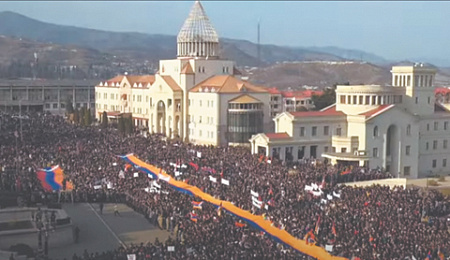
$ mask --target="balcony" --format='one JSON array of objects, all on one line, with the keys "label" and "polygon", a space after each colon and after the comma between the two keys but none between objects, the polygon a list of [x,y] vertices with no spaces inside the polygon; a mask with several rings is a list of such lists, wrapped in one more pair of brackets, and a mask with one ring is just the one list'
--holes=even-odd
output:
[{"label": "balcony", "polygon": [[335,147],[345,147],[347,150],[352,151],[357,150],[359,146],[359,140],[358,136],[353,136],[349,137],[345,136],[333,135],[332,138],[332,146]]}]

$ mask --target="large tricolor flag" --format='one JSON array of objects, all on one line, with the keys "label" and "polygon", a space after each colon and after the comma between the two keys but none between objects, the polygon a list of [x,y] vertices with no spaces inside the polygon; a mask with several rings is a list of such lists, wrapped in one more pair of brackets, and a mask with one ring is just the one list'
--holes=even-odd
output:
[{"label": "large tricolor flag", "polygon": [[[56,166],[44,168],[45,169],[41,169],[36,172],[37,176],[41,183],[43,188],[47,191],[57,191],[64,190],[63,183],[64,179],[64,175],[63,171],[58,164]],[[73,190],[73,185],[71,182],[67,181],[65,183],[65,190]]]}]

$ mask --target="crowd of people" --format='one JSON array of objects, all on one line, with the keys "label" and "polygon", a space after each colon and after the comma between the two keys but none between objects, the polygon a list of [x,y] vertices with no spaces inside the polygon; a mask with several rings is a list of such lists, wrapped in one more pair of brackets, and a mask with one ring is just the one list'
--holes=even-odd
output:
[{"label": "crowd of people", "polygon": [[[450,255],[450,239],[448,223],[446,217],[450,212],[450,200],[435,190],[406,189],[375,186],[364,188],[352,188],[340,184],[350,181],[386,178],[391,176],[380,169],[368,169],[363,167],[333,166],[306,159],[296,163],[286,164],[276,159],[252,154],[245,147],[223,147],[199,146],[166,139],[160,135],[143,136],[139,134],[124,136],[113,128],[83,127],[68,123],[61,117],[45,114],[33,114],[22,120],[22,131],[18,128],[20,119],[9,114],[1,114],[0,137],[0,189],[21,192],[29,203],[43,202],[47,203],[56,199],[55,193],[45,192],[36,177],[35,170],[53,165],[60,165],[67,177],[74,184],[73,197],[75,202],[124,202],[148,218],[152,223],[173,233],[174,238],[162,243],[158,241],[149,244],[133,245],[102,253],[88,253],[72,258],[81,260],[100,259],[126,259],[126,254],[134,254],[141,259],[309,259],[309,257],[273,240],[262,232],[250,226],[241,220],[206,203],[202,203],[201,210],[193,209],[192,202],[195,198],[171,189],[164,181],[154,180],[126,164],[118,155],[133,153],[142,160],[161,168],[174,178],[188,183],[217,198],[231,202],[235,205],[256,215],[262,215],[276,227],[285,230],[295,237],[308,240],[320,247],[328,248],[331,254],[348,258],[373,259],[435,259]],[[150,190],[155,181],[160,188]],[[169,251],[168,247],[174,247],[175,251]]]}]

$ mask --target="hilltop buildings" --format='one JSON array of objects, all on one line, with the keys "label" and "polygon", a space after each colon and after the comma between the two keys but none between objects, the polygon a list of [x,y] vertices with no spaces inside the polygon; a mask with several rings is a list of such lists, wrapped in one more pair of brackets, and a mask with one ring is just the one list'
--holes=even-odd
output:
[{"label": "hilltop buildings", "polygon": [[253,153],[263,153],[269,157],[274,156],[286,160],[299,160],[305,158],[325,159],[333,163],[366,165],[372,168],[382,167],[396,176],[411,178],[423,177],[432,174],[450,173],[449,154],[450,112],[441,103],[436,103],[434,83],[436,69],[420,64],[407,66],[393,66],[392,71],[392,86],[366,85],[337,86],[335,104],[320,111],[296,112],[286,112],[278,114],[275,118],[275,133],[261,133],[253,136],[250,141]]}]

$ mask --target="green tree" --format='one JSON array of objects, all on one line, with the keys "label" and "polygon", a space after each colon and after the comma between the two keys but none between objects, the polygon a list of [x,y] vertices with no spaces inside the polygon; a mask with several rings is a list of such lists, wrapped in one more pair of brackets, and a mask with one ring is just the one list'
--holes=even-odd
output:
[{"label": "green tree", "polygon": [[133,119],[130,117],[126,118],[125,119],[125,133],[128,134],[132,134],[134,132]]},{"label": "green tree", "polygon": [[108,126],[108,120],[107,113],[105,110],[102,115],[102,119],[101,124],[102,122],[102,127],[105,128]]},{"label": "green tree", "polygon": [[66,108],[66,112],[67,114],[71,114],[74,113],[73,102],[72,104],[72,99],[69,95],[69,97],[67,97],[65,104]]},{"label": "green tree", "polygon": [[325,89],[322,95],[314,95],[312,96],[312,100],[315,106],[315,110],[320,110],[333,104],[336,102],[336,98],[335,85],[334,87]]},{"label": "green tree", "polygon": [[85,117],[86,113],[86,109],[83,105],[83,107],[81,107],[79,114],[79,124],[84,125],[85,125]]},{"label": "green tree", "polygon": [[73,122],[77,124],[79,123],[79,112],[77,108],[74,110],[73,117]]},{"label": "green tree", "polygon": [[85,109],[84,120],[84,125],[87,126],[91,125],[92,121],[91,110],[89,109]]},{"label": "green tree", "polygon": [[119,117],[118,124],[118,129],[120,133],[124,134],[125,132],[125,119],[123,117]]}]

